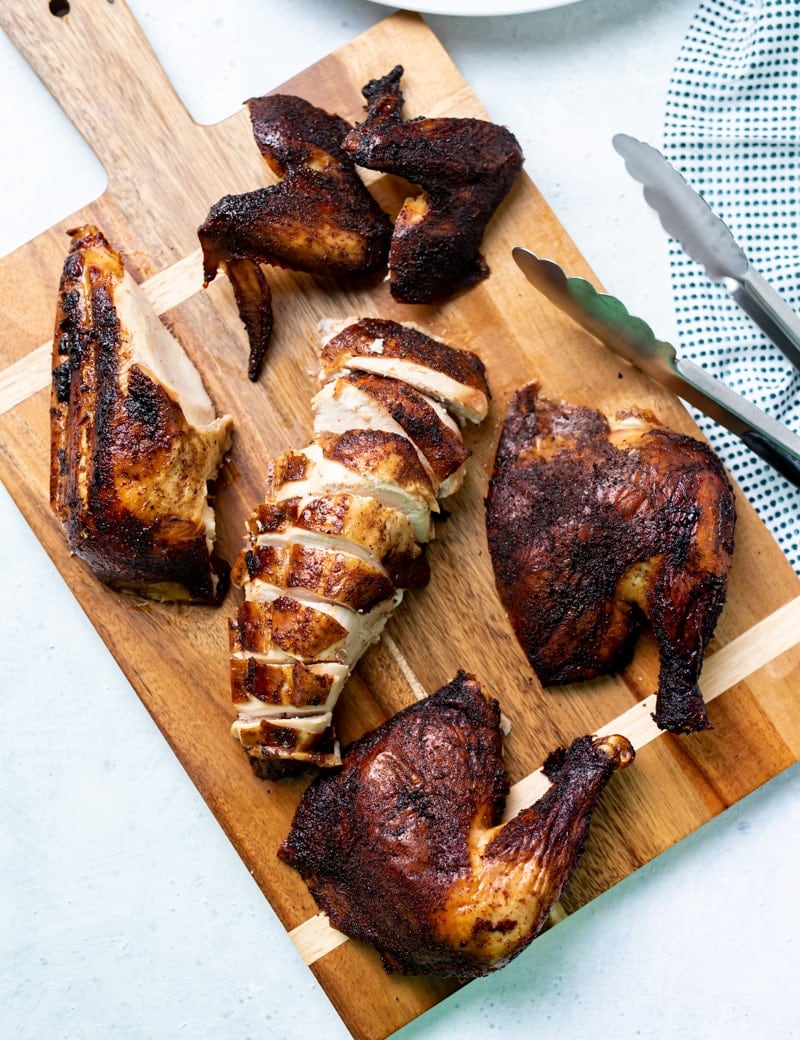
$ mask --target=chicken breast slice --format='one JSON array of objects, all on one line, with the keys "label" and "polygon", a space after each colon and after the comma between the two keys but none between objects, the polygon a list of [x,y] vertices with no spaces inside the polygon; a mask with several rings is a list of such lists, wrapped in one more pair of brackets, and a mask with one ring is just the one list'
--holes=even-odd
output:
[{"label": "chicken breast slice", "polygon": [[415,540],[413,529],[407,516],[399,510],[385,506],[373,498],[342,494],[297,499],[273,504],[265,503],[256,508],[248,522],[251,546],[303,541],[306,545],[346,552],[383,571],[395,586],[406,588],[423,587],[429,580],[430,570],[422,548]]},{"label": "chicken breast slice", "polygon": [[350,429],[377,429],[404,436],[411,442],[432,483],[437,497],[446,497],[454,493],[463,483],[469,450],[464,445],[458,425],[442,405],[400,380],[364,372],[355,372],[329,381],[312,399],[315,434],[343,433]]},{"label": "chicken breast slice", "polygon": [[416,542],[425,543],[433,538],[433,524],[431,514],[439,510],[432,486],[412,447],[405,438],[380,431],[365,431],[353,430],[345,434],[320,437],[301,451],[290,451],[272,462],[268,469],[266,499],[277,503],[292,498],[342,493],[374,498],[380,503],[405,513],[411,523]]},{"label": "chicken breast slice", "polygon": [[316,599],[299,590],[296,595],[288,595],[282,590],[257,580],[245,587],[249,598],[240,606],[236,619],[229,619],[231,653],[253,653],[276,663],[285,663],[293,659],[307,662],[334,661],[353,667],[368,647],[378,639],[388,618],[402,598],[402,591],[363,614],[342,604]]},{"label": "chicken breast slice", "polygon": [[328,711],[317,715],[284,719],[264,717],[250,719],[242,718],[235,720],[231,728],[232,736],[238,739],[249,756],[254,770],[257,774],[267,777],[304,768],[309,765],[325,768],[332,768],[341,764],[340,748],[332,729],[332,713]]},{"label": "chicken breast slice", "polygon": [[323,378],[329,378],[346,370],[365,371],[398,379],[440,402],[461,421],[480,422],[487,416],[490,396],[484,364],[473,352],[453,347],[409,324],[403,324],[386,319],[363,318],[343,323],[323,323],[323,346],[321,357]]},{"label": "chicken breast slice", "polygon": [[347,665],[336,662],[316,662],[309,664],[297,661],[281,663],[272,662],[255,655],[235,652],[230,659],[232,699],[240,717],[298,717],[332,710],[350,671]]}]

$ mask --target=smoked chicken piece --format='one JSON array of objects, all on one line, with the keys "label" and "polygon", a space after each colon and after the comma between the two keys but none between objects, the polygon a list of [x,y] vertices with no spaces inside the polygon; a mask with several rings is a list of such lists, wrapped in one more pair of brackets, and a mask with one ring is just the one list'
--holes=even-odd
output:
[{"label": "smoked chicken piece", "polygon": [[545,685],[580,681],[621,668],[630,658],[642,623],[648,623],[657,641],[660,663],[655,719],[660,728],[681,734],[710,727],[698,682],[705,652],[724,604],[733,543],[735,512],[733,492],[720,461],[706,444],[663,427],[651,413],[629,410],[610,421],[596,410],[540,399],[535,383],[518,390],[511,402],[499,443],[486,505],[488,540],[499,596],[534,670]]},{"label": "smoked chicken piece", "polygon": [[116,589],[157,600],[217,603],[227,587],[228,567],[214,555],[215,521],[207,491],[232,440],[232,419],[217,416],[196,369],[175,338],[161,322],[116,252],[96,227],[88,225],[71,231],[72,241],[61,279],[53,345],[50,503],[57,517],[64,525],[70,551],[85,560],[99,579]]},{"label": "smoked chicken piece", "polygon": [[422,188],[421,194],[406,199],[395,221],[389,253],[390,292],[394,298],[402,303],[429,303],[446,298],[488,277],[489,269],[479,251],[485,228],[522,168],[523,154],[514,134],[502,126],[474,118],[402,118],[403,96],[399,84],[404,69],[399,65],[381,79],[370,81],[362,90],[367,103],[367,118],[347,134],[342,145],[360,166],[402,177]]},{"label": "smoked chicken piece", "polygon": [[[453,413],[479,420],[488,410],[488,388],[480,359],[402,325],[366,319],[340,330],[339,342],[352,348],[328,351],[335,371],[323,371],[324,386],[314,399],[315,439],[303,449],[286,451],[268,464],[264,501],[255,508],[247,524],[247,544],[233,567],[232,581],[244,590],[244,601],[230,627],[232,693],[238,716],[233,728],[259,775],[274,776],[312,766],[328,767],[341,763],[332,725],[333,709],[345,680],[367,648],[376,641],[407,590],[425,586],[431,573],[422,548],[433,536],[433,515],[439,511],[437,497],[455,490],[463,478],[468,453]],[[387,337],[386,357],[395,356],[391,374],[349,369],[347,362],[356,358],[366,329],[373,347],[376,335]]]},{"label": "smoked chicken piece", "polygon": [[387,506],[401,510],[409,517],[417,542],[427,542],[433,535],[432,513],[439,511],[432,485],[411,444],[405,437],[383,431],[353,429],[337,435],[327,434],[318,435],[316,441],[299,451],[289,451],[270,464],[267,477],[267,496],[278,502],[301,495],[342,492],[371,497]]},{"label": "smoked chicken piece", "polygon": [[388,320],[368,317],[342,323],[326,322],[321,360],[324,375],[329,378],[344,371],[363,371],[396,378],[439,402],[460,421],[480,422],[486,417],[491,396],[483,363],[475,353],[463,349],[459,350],[411,325]]},{"label": "smoked chicken piece", "polygon": [[353,554],[385,573],[395,586],[406,588],[421,587],[429,580],[429,568],[421,547],[415,539],[413,527],[407,515],[400,510],[383,504],[373,497],[339,493],[313,497],[287,499],[258,506],[248,522],[253,546],[284,544],[300,541],[305,545],[341,550]]},{"label": "smoked chicken piece", "polygon": [[273,323],[271,291],[261,264],[324,276],[367,274],[380,270],[386,263],[392,224],[360,179],[350,156],[341,149],[341,141],[351,126],[344,120],[289,94],[252,99],[247,103],[255,139],[267,164],[282,179],[276,184],[246,193],[222,197],[212,208],[198,232],[203,254],[205,285],[211,283],[220,267],[228,274],[250,345],[248,377],[256,380],[270,341]]},{"label": "smoked chicken piece", "polygon": [[540,800],[505,823],[500,823],[510,783],[504,766],[499,704],[483,694],[477,681],[463,671],[433,695],[410,706],[345,749],[341,770],[317,777],[299,803],[290,833],[279,849],[279,857],[298,870],[333,926],[352,938],[374,944],[381,954],[386,970],[470,979],[500,968],[519,953],[540,933],[575,869],[586,842],[591,816],[603,789],[616,769],[626,767],[634,758],[633,748],[623,736],[583,737],[549,755],[543,768],[552,785]]},{"label": "smoked chicken piece", "polygon": [[469,450],[464,445],[457,425],[442,406],[421,394],[402,380],[366,373],[353,372],[326,384],[312,401],[315,432],[320,433],[340,433],[352,428],[375,429],[409,438],[432,484],[437,497],[446,497],[456,492],[463,482]]}]

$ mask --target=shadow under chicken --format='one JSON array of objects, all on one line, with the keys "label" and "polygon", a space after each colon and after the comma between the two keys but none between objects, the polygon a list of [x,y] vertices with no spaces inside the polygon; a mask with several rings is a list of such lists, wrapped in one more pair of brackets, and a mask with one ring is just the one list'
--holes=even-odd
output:
[{"label": "shadow under chicken", "polygon": [[500,822],[510,784],[504,765],[498,701],[484,695],[476,679],[461,670],[452,681],[428,698],[411,705],[346,749],[341,770],[320,776],[306,791],[279,856],[298,870],[334,926],[352,938],[372,943],[380,951],[386,970],[470,979],[497,970],[522,951],[544,928],[552,908],[574,872],[586,840],[592,812],[611,774],[633,761],[634,751],[625,737],[581,738],[549,755],[543,769],[553,784],[540,800],[505,823]]},{"label": "shadow under chicken", "polygon": [[633,410],[620,413],[612,423],[597,410],[541,399],[535,383],[519,389],[511,402],[501,435],[486,504],[487,534],[497,589],[519,641],[544,685],[581,681],[619,669],[629,661],[642,624],[648,623],[659,646],[660,670],[654,719],[661,729],[681,733],[711,728],[698,682],[705,651],[725,602],[735,523],[734,494],[721,463],[707,444],[662,427],[652,414]]}]

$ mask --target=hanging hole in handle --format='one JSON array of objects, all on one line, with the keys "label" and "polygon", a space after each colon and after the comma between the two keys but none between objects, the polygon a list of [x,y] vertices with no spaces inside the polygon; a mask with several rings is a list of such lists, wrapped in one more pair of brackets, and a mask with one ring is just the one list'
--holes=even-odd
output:
[{"label": "hanging hole in handle", "polygon": [[70,12],[70,5],[68,0],[49,0],[49,10],[52,15],[58,17],[65,17]]}]

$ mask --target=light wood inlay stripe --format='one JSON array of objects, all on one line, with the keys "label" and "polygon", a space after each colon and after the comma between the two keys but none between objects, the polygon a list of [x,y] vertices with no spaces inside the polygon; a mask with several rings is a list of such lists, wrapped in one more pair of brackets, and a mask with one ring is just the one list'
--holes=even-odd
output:
[{"label": "light wood inlay stripe", "polygon": [[[0,371],[0,414],[8,412],[50,384],[52,339]],[[159,315],[184,302],[202,288],[202,250],[198,249],[142,283],[142,290]],[[56,293],[54,289],[53,311],[55,315]]]},{"label": "light wood inlay stripe", "polygon": [[[797,633],[800,628],[800,596],[783,606],[705,660],[700,682],[706,702],[711,701],[797,644]],[[310,965],[348,940],[342,933],[332,927],[324,913],[319,913],[290,931],[289,935],[306,964]],[[597,735],[601,736],[619,733],[625,735],[638,750],[662,734],[650,715],[655,707],[655,695],[651,695],[598,730]],[[513,785],[509,794],[503,820],[512,818],[523,808],[537,800],[548,788],[549,782],[540,769]]]}]

